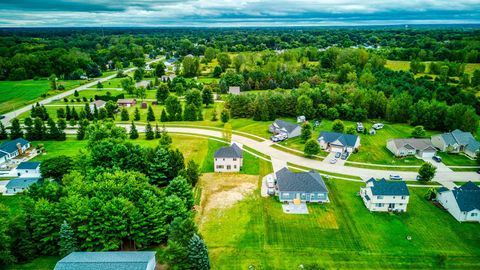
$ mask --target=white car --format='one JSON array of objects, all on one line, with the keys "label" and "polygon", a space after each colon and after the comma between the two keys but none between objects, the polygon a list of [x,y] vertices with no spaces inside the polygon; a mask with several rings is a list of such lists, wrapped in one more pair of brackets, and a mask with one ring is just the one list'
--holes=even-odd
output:
[{"label": "white car", "polygon": [[330,164],[334,164],[338,161],[337,160],[336,158],[332,158],[331,160],[330,158]]},{"label": "white car", "polygon": [[272,175],[267,175],[266,180],[267,187],[270,189],[270,188],[274,188],[274,180]]},{"label": "white car", "polygon": [[377,130],[382,129],[384,126],[384,124],[380,123],[375,123],[372,127]]}]

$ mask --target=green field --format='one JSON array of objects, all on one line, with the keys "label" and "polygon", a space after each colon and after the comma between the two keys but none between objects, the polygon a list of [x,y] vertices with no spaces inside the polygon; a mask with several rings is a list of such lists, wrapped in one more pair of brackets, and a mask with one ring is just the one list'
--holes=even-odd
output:
[{"label": "green field", "polygon": [[[52,95],[60,93],[59,91],[50,91],[50,85],[48,80],[25,80],[21,81],[0,81],[0,114],[5,113],[43,99],[41,95]],[[59,81],[59,84],[63,84],[67,90],[79,86],[86,81],[75,80],[70,81]]]},{"label": "green field", "polygon": [[[213,269],[298,269],[299,265],[317,263],[320,268],[349,269],[430,269],[434,268],[469,269],[479,268],[480,245],[479,224],[460,224],[445,211],[422,199],[426,189],[422,188],[410,188],[411,195],[408,212],[403,214],[371,213],[366,209],[357,193],[362,184],[353,182],[334,180],[328,180],[330,203],[323,205],[309,204],[310,215],[288,215],[283,213],[279,202],[273,198],[261,198],[258,191],[228,209],[206,213],[207,221],[200,228],[208,246]],[[406,240],[407,236],[412,236],[412,241]]]},{"label": "green field", "polygon": [[[387,60],[385,66],[387,68],[396,71],[409,71],[410,69],[410,61],[391,60]],[[478,63],[468,63],[466,64],[465,65],[465,73],[472,75],[475,70],[480,69],[480,64]],[[427,62],[422,62],[426,64],[426,72],[428,72],[430,62],[426,61]],[[427,75],[434,76],[436,75],[430,74]]]}]

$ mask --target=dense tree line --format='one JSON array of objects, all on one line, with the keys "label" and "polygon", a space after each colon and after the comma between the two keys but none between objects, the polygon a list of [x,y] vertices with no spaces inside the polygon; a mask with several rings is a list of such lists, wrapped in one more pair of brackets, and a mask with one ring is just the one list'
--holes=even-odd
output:
[{"label": "dense tree line", "polygon": [[[171,149],[169,144],[160,144],[154,148],[145,148],[126,142],[126,131],[110,123],[98,123],[87,127],[86,136],[88,143],[86,151],[80,152],[78,157],[74,159],[63,157],[47,159],[42,163],[42,173],[46,178],[43,184],[32,186],[22,199],[23,203],[15,213],[4,213],[4,206],[0,205],[2,213],[0,227],[0,265],[29,261],[40,255],[65,255],[74,250],[93,251],[128,249],[142,249],[167,243],[169,244],[168,261],[173,262],[181,260],[183,265],[193,269],[209,269],[208,252],[192,222],[193,197],[192,186],[198,179],[198,166],[189,164],[186,169],[182,153],[177,150]],[[208,266],[201,268],[194,268],[198,265]],[[54,181],[48,181],[50,176]]]}]

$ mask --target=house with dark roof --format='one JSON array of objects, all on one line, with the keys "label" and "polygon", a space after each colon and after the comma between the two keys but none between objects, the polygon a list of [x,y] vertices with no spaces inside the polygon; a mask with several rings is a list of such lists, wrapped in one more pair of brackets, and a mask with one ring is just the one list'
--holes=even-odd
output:
[{"label": "house with dark roof", "polygon": [[406,212],[409,199],[409,192],[405,182],[401,181],[388,181],[384,179],[378,180],[378,181],[373,178],[366,181],[366,187],[360,188],[360,194],[366,207],[372,212]]},{"label": "house with dark roof", "polygon": [[41,178],[37,177],[33,177],[31,178],[19,178],[11,179],[7,184],[5,193],[13,195],[24,191],[34,184],[41,184]]},{"label": "house with dark roof", "polygon": [[31,147],[30,142],[22,138],[17,138],[17,139],[5,142],[0,145],[0,164],[1,164],[5,163],[14,158],[22,154],[28,149]]},{"label": "house with dark roof", "polygon": [[460,222],[473,221],[480,222],[480,187],[472,182],[470,181],[459,187],[456,187],[450,190],[444,187],[437,190],[437,195],[436,200],[456,219]]},{"label": "house with dark roof", "polygon": [[54,270],[154,270],[156,266],[155,251],[117,251],[115,252],[73,252],[68,255],[56,263]]},{"label": "house with dark roof", "polygon": [[391,139],[387,141],[387,148],[397,157],[402,157],[411,155],[415,155],[421,158],[433,157],[436,153],[436,149],[432,143],[430,139],[406,138],[408,139]]},{"label": "house with dark roof", "polygon": [[472,158],[476,158],[477,153],[480,151],[480,142],[477,141],[470,132],[464,132],[458,129],[451,132],[440,134],[432,136],[431,140],[433,145],[439,149],[444,152],[455,153],[463,153]]},{"label": "house with dark roof", "polygon": [[321,131],[317,140],[320,145],[321,149],[332,152],[347,152],[351,153],[360,146],[360,139],[357,135],[339,133],[335,132]]},{"label": "house with dark roof", "polygon": [[270,133],[279,134],[285,134],[290,138],[296,137],[300,135],[301,133],[301,126],[297,124],[290,123],[279,119],[276,119],[269,127],[269,131]]},{"label": "house with dark roof", "polygon": [[21,162],[15,169],[18,176],[19,177],[41,177],[40,168],[40,162]]},{"label": "house with dark roof", "polygon": [[281,202],[303,202],[308,203],[313,202],[324,203],[329,202],[328,194],[328,190],[320,174],[316,171],[302,172],[291,172],[285,167],[275,173],[276,180],[277,194]]},{"label": "house with dark roof", "polygon": [[230,146],[221,148],[214,152],[214,172],[239,172],[243,164],[243,153],[242,146],[234,142]]}]

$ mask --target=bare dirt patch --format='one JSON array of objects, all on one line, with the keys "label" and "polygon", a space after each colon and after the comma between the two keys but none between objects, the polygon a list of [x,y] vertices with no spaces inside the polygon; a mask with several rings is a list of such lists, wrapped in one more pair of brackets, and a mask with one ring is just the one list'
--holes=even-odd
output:
[{"label": "bare dirt patch", "polygon": [[246,197],[254,193],[258,186],[258,176],[241,174],[221,173],[206,173],[202,175],[199,183],[202,188],[202,192],[201,196],[200,205],[198,208],[200,216],[201,223],[205,222],[211,212],[215,211],[215,212],[230,208],[236,203],[242,200]]}]

